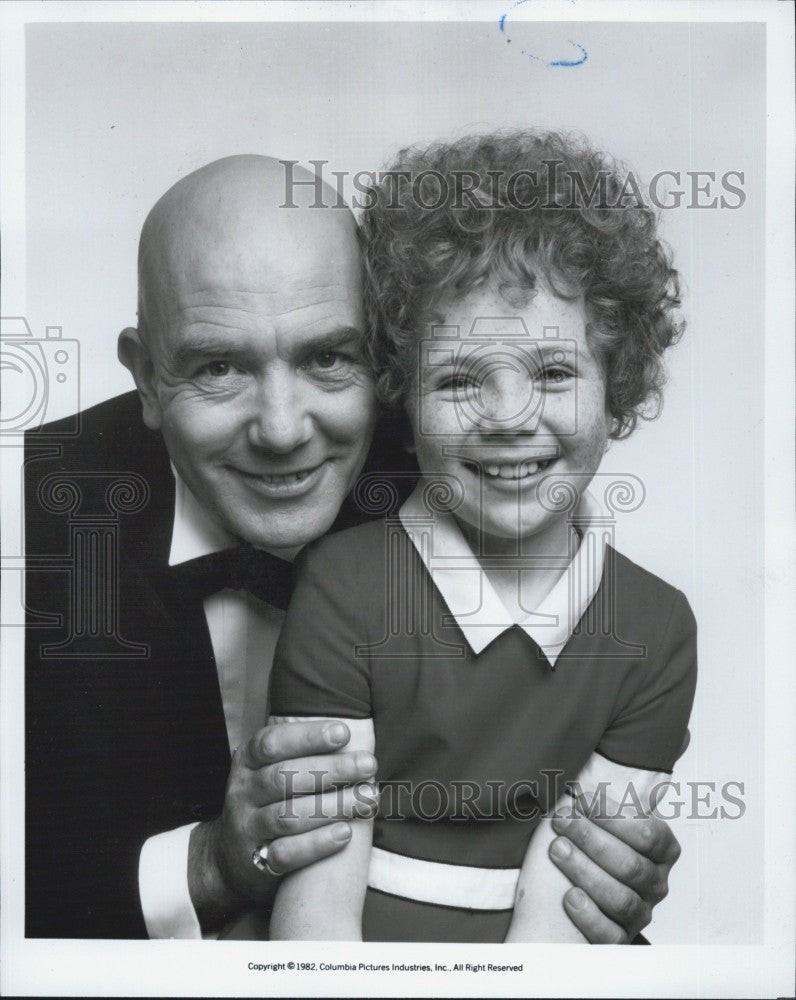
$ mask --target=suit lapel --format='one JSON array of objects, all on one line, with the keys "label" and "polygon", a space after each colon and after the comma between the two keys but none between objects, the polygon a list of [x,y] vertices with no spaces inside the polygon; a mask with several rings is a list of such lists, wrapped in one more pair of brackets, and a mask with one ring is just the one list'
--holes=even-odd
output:
[{"label": "suit lapel", "polygon": [[208,819],[218,814],[229,769],[230,758],[216,665],[202,601],[198,595],[168,586],[167,571],[174,515],[174,478],[161,436],[146,429],[138,416],[124,460],[129,468],[144,479],[150,491],[147,506],[121,526],[120,547],[122,618],[131,639],[141,639],[150,645],[150,693],[141,709],[145,715],[141,722],[161,740],[164,785],[160,794],[169,798],[168,806],[191,819]]}]

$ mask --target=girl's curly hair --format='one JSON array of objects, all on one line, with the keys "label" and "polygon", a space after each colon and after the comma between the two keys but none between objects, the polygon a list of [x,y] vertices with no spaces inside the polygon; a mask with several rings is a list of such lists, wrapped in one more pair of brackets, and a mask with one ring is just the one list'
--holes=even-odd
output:
[{"label": "girl's curly hair", "polygon": [[541,276],[556,293],[570,298],[583,294],[589,322],[588,335],[606,374],[608,408],[613,420],[612,438],[626,437],[635,427],[639,416],[649,420],[659,414],[665,376],[661,359],[664,350],[678,340],[683,325],[673,312],[680,304],[679,282],[670,251],[656,236],[656,214],[644,204],[634,176],[580,138],[554,132],[524,130],[469,136],[454,142],[405,149],[370,190],[360,229],[365,261],[365,296],[368,326],[366,349],[375,370],[382,400],[392,406],[404,401],[416,369],[417,343],[435,307],[448,298],[461,296],[494,279],[503,293],[534,290]]}]

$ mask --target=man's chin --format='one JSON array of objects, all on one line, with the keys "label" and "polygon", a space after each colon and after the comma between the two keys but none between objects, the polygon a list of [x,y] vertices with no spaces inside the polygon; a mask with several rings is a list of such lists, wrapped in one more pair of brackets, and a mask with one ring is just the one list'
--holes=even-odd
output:
[{"label": "man's chin", "polygon": [[261,523],[238,524],[234,530],[236,535],[256,548],[263,549],[287,559],[292,559],[301,548],[325,534],[335,519],[326,512],[314,512],[310,510],[283,520],[277,515],[272,518],[266,531]]}]

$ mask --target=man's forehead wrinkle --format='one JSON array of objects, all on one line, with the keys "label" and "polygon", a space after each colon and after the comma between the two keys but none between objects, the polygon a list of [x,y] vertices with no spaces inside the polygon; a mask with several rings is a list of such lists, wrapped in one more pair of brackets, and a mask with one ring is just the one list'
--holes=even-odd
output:
[{"label": "man's forehead wrinkle", "polygon": [[[199,307],[205,305],[215,305],[218,295],[264,298],[276,298],[286,294],[285,288],[272,288],[220,287],[216,285],[196,288],[186,295],[191,307]],[[328,291],[339,292],[342,299],[350,296],[350,287],[343,279],[337,281],[326,282],[314,281],[302,286],[301,291],[302,295],[310,295],[317,293],[316,297],[307,299],[306,304],[311,305],[329,301]],[[191,301],[202,296],[207,296],[206,301]]]},{"label": "man's forehead wrinkle", "polygon": [[201,322],[210,325],[235,325],[235,317],[239,317],[240,325],[278,328],[283,322],[296,323],[300,321],[313,324],[332,322],[338,325],[362,325],[362,306],[358,291],[341,280],[326,284],[312,285],[298,289],[248,290],[233,290],[208,287],[184,292],[177,315],[178,321],[182,324]]},{"label": "man's forehead wrinkle", "polygon": [[274,344],[281,352],[293,350],[300,351],[316,345],[337,343],[362,338],[363,332],[360,326],[343,322],[332,324],[319,320],[307,324],[300,329],[283,331],[270,327],[257,326],[250,329],[244,338],[240,338],[241,330],[239,325],[197,321],[183,325],[176,337],[172,338],[169,353],[175,356],[205,351],[246,352],[252,349],[257,350],[260,344]]}]

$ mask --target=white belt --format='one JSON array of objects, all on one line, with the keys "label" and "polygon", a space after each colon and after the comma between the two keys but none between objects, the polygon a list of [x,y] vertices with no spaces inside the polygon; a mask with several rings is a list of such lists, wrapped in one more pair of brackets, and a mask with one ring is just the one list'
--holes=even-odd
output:
[{"label": "white belt", "polygon": [[478,910],[504,910],[513,908],[520,869],[494,869],[433,862],[414,858],[372,847],[368,879],[369,887],[390,894],[422,902]]}]

